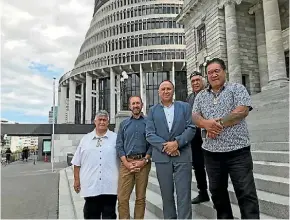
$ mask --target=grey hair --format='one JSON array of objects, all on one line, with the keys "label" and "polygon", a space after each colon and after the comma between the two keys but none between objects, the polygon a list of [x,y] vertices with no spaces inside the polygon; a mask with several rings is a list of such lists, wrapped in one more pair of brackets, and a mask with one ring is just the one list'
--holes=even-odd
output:
[{"label": "grey hair", "polygon": [[101,110],[97,112],[95,116],[95,121],[97,117],[104,116],[108,118],[109,121],[110,117],[109,119],[109,113],[105,110]]}]

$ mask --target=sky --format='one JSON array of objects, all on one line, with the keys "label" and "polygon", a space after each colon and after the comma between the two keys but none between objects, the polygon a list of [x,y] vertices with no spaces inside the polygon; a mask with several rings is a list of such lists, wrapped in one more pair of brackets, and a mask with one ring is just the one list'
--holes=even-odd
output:
[{"label": "sky", "polygon": [[58,81],[61,76],[72,69],[90,24],[92,18],[94,5],[94,0],[2,0],[1,7],[1,96],[1,118],[11,121],[22,123],[35,123],[44,124],[48,123],[48,113],[53,103],[53,77],[57,78],[55,87],[56,95],[56,106],[57,104],[57,93]]}]

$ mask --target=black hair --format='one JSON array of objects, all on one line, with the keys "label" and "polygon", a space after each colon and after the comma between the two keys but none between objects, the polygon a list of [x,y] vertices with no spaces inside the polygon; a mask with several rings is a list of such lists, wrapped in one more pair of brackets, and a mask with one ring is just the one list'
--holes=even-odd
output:
[{"label": "black hair", "polygon": [[218,58],[214,58],[212,59],[207,61],[206,64],[206,71],[207,69],[207,68],[210,64],[215,63],[219,64],[223,70],[226,70],[226,66],[224,61],[222,59]]},{"label": "black hair", "polygon": [[194,72],[190,74],[190,79],[194,76],[202,76],[202,74],[200,73],[201,72],[195,71]]},{"label": "black hair", "polygon": [[174,85],[172,82],[173,81],[168,80],[164,80],[159,84],[158,89],[162,83],[167,82],[171,83],[171,85],[173,86],[173,90],[175,86]]}]

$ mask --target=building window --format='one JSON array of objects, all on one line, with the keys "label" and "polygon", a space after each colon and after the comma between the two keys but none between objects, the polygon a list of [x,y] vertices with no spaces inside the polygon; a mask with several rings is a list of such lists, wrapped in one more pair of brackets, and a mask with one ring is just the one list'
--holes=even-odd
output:
[{"label": "building window", "polygon": [[187,93],[187,75],[186,71],[177,71],[179,72],[175,72],[175,99],[178,100],[182,101],[186,101]]},{"label": "building window", "polygon": [[81,102],[80,100],[76,100],[75,103],[75,124],[81,124]]},{"label": "building window", "polygon": [[99,109],[102,110],[107,110],[105,111],[110,112],[110,82],[109,78],[101,78],[103,79],[99,79]]},{"label": "building window", "polygon": [[160,102],[160,99],[158,93],[158,88],[160,83],[165,80],[169,80],[169,73],[167,72],[149,72],[151,73],[146,73],[146,99],[147,107],[146,105],[147,111],[148,111],[150,107]]},{"label": "building window", "polygon": [[206,31],[204,23],[203,25],[202,25],[197,29],[198,45],[198,49],[199,51],[205,48],[206,46]]},{"label": "building window", "polygon": [[92,111],[91,118],[91,122],[89,123],[93,123],[95,117],[96,111],[96,97],[92,97],[92,109],[91,107]]},{"label": "building window", "polygon": [[139,73],[133,73],[128,75],[128,79],[122,82],[120,82],[121,84],[121,110],[128,110],[129,108],[129,98],[134,95],[140,95],[140,82]]}]

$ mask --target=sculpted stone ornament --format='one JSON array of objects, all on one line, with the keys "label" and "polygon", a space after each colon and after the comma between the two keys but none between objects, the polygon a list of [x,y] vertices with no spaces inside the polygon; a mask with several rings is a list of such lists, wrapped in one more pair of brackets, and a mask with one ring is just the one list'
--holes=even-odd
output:
[{"label": "sculpted stone ornament", "polygon": [[218,5],[219,9],[223,9],[224,6],[228,4],[237,4],[237,5],[241,4],[242,0],[218,0]]}]

